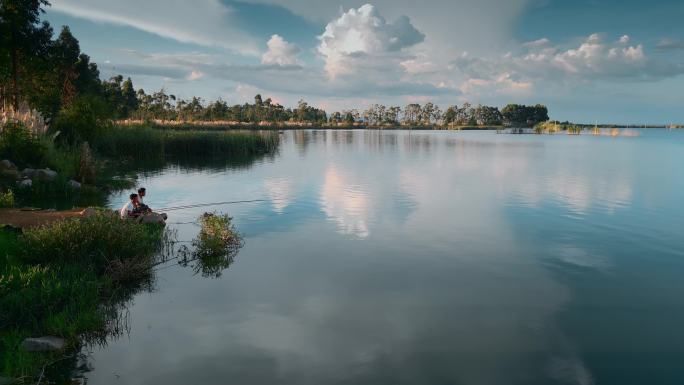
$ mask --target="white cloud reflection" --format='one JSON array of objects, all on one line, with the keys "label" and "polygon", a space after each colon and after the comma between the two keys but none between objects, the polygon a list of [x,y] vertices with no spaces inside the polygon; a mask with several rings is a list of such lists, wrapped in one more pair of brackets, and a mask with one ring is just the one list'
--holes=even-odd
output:
[{"label": "white cloud reflection", "polygon": [[368,221],[370,206],[369,197],[366,191],[353,183],[352,179],[333,168],[328,168],[325,173],[320,197],[321,207],[323,211],[329,219],[335,222],[342,233],[353,235],[363,239],[370,235]]}]

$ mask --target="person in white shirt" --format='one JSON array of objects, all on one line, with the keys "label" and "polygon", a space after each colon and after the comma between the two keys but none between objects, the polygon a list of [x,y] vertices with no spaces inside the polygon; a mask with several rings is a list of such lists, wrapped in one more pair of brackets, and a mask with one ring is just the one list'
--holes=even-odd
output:
[{"label": "person in white shirt", "polygon": [[129,197],[130,200],[122,207],[120,211],[120,215],[121,219],[137,218],[141,213],[137,210],[140,204],[138,194],[132,193]]}]

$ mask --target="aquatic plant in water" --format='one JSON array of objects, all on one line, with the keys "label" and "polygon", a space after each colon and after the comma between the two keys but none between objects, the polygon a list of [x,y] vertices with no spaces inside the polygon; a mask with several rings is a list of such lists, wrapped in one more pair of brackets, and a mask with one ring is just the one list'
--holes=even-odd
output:
[{"label": "aquatic plant in water", "polygon": [[243,244],[242,238],[231,223],[231,218],[226,214],[205,213],[199,219],[201,229],[198,235],[192,242],[192,250],[186,246],[181,247],[180,252],[180,264],[183,266],[191,266],[196,274],[201,273],[203,277],[220,277],[221,273],[230,266]]}]

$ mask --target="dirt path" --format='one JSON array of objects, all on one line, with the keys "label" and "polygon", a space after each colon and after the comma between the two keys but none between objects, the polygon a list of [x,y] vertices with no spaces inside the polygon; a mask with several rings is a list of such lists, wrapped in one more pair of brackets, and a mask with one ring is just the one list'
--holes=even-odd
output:
[{"label": "dirt path", "polygon": [[0,209],[0,224],[9,225],[14,227],[25,228],[37,227],[43,225],[52,223],[63,219],[80,217],[83,209],[76,209],[61,211],[38,210],[6,209]]}]

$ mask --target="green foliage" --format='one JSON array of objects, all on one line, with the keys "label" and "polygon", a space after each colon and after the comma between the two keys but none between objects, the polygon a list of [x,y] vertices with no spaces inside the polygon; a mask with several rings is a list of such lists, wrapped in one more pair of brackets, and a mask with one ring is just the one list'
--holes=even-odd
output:
[{"label": "green foliage", "polygon": [[114,158],[129,158],[137,161],[150,160],[164,160],[166,156],[178,160],[246,157],[261,154],[272,153],[277,149],[279,142],[279,136],[274,133],[263,134],[243,131],[192,131],[162,130],[144,126],[113,127],[107,130],[93,142],[93,147],[98,154]]},{"label": "green foliage", "polygon": [[100,136],[92,142],[93,149],[99,154],[105,156],[115,158],[129,158],[140,159],[163,158],[164,154],[164,137],[163,133],[148,126],[135,126],[125,127],[115,126],[103,131]]},{"label": "green foliage", "polygon": [[146,257],[151,255],[158,249],[161,230],[158,225],[141,225],[132,221],[122,221],[113,212],[102,212],[90,217],[61,221],[51,225],[33,229],[27,229],[21,237],[23,246],[21,257],[26,263],[56,263],[60,262],[89,264],[94,267],[97,273],[101,273],[113,262]]},{"label": "green foliage", "polygon": [[37,167],[45,163],[47,156],[47,147],[38,137],[34,135],[21,123],[7,123],[0,129],[0,158],[5,159],[9,159],[19,166],[32,166]]},{"label": "green foliage", "polygon": [[186,266],[191,265],[195,273],[200,273],[205,277],[219,277],[223,270],[227,269],[232,263],[239,250],[243,245],[242,239],[231,223],[231,218],[226,215],[209,213],[205,213],[199,218],[201,229],[198,235],[192,242],[193,250],[183,247],[180,252],[181,256],[180,264]]},{"label": "green foliage", "polygon": [[61,142],[71,143],[77,143],[83,141],[91,141],[99,137],[105,129],[111,126],[109,118],[111,117],[110,107],[102,97],[89,95],[87,96],[80,96],[76,98],[70,107],[62,110],[57,118],[52,125],[52,132],[59,133],[58,138]]},{"label": "green foliage", "polygon": [[0,208],[9,208],[13,207],[15,202],[14,198],[14,194],[12,190],[8,190],[5,192],[0,191]]},{"label": "green foliage", "polygon": [[79,340],[119,332],[117,305],[111,301],[127,301],[133,292],[147,286],[136,279],[148,277],[154,262],[153,255],[160,247],[163,231],[159,226],[139,224],[131,221],[123,221],[104,209],[99,214],[86,218],[63,221],[36,229],[30,229],[21,234],[3,228],[0,232],[0,330],[0,372],[4,376],[19,377],[36,375],[42,365],[53,360],[56,353],[29,353],[20,348],[21,341],[26,337],[40,335],[54,335],[66,338],[72,348],[78,348]]},{"label": "green foliage", "polygon": [[509,104],[502,109],[501,112],[504,121],[510,125],[532,127],[539,123],[544,122],[549,120],[547,107],[540,104],[534,106],[530,106],[515,104]]},{"label": "green foliage", "polygon": [[166,154],[174,157],[195,156],[217,157],[236,156],[243,156],[273,152],[277,148],[279,140],[278,136],[274,134],[261,135],[256,133],[246,132],[221,132],[199,131],[168,131],[164,137],[164,150]]}]

